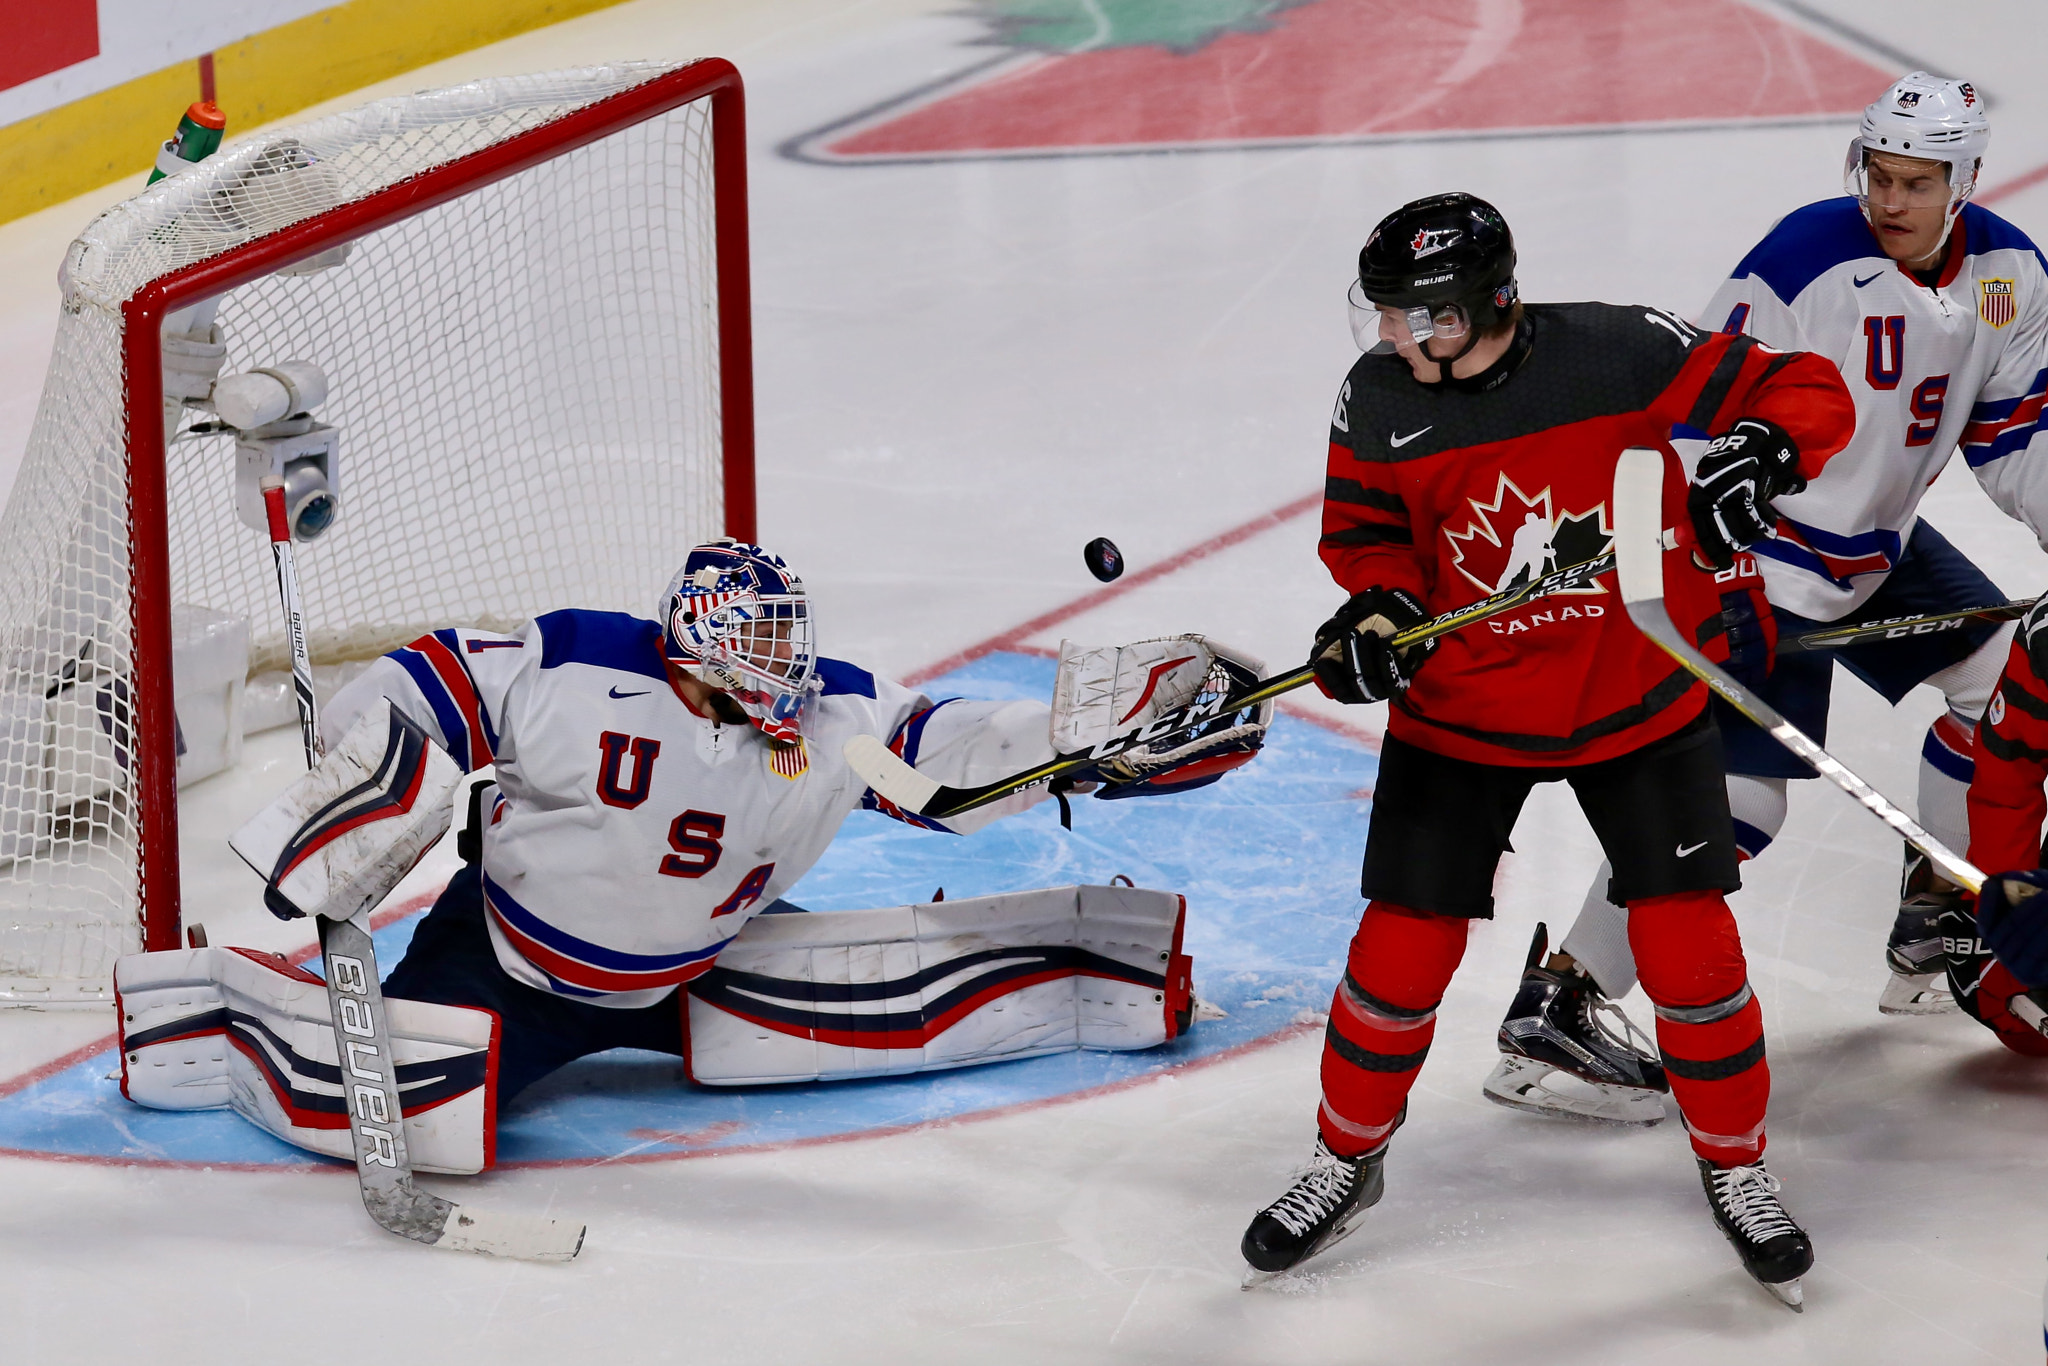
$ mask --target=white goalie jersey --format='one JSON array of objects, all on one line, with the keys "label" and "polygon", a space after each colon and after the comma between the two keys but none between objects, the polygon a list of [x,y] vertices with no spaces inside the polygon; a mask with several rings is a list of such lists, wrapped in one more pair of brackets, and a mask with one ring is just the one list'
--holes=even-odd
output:
[{"label": "white goalie jersey", "polygon": [[1749,334],[1775,349],[1812,351],[1836,362],[1857,406],[1857,430],[1851,442],[1803,492],[1773,500],[1782,518],[1777,538],[1757,544],[1771,602],[1816,621],[1835,620],[1863,604],[1898,562],[1926,489],[1957,448],[1998,507],[2048,538],[2048,440],[2041,421],[2048,384],[2048,268],[2027,235],[1989,211],[1967,203],[1957,217],[1935,284],[1923,284],[1884,254],[1855,199],[1846,196],[1802,207],[1779,222],[1736,268],[1708,305],[1704,325]]},{"label": "white goalie jersey", "polygon": [[516,636],[464,629],[439,630],[377,661],[337,696],[322,717],[331,743],[382,696],[417,722],[468,771],[494,763],[500,794],[484,825],[481,860],[489,930],[500,964],[515,979],[545,991],[615,1007],[647,1006],[705,971],[751,916],[793,885],[820,858],[849,812],[864,805],[930,828],[962,833],[1044,798],[1042,787],[943,824],[889,810],[844,763],[841,746],[856,734],[877,736],[913,764],[953,785],[988,782],[1051,757],[1046,704],[932,700],[842,661],[820,660],[821,693],[812,700],[801,745],[777,748],[755,728],[697,715],[668,684],[658,624],[616,612],[562,611],[540,616]]}]

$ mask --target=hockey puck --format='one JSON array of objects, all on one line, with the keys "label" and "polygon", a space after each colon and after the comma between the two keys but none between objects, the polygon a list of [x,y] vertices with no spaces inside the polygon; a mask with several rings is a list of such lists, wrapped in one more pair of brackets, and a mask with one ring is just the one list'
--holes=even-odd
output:
[{"label": "hockey puck", "polygon": [[1124,559],[1116,545],[1107,538],[1098,537],[1088,542],[1084,549],[1084,560],[1091,574],[1101,582],[1110,582],[1119,577],[1124,569]]}]

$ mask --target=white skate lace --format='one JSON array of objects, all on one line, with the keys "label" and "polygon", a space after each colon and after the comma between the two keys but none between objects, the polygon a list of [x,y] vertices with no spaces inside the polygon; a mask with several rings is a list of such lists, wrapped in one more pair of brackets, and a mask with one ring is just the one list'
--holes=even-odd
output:
[{"label": "white skate lace", "polygon": [[1319,1146],[1312,1160],[1297,1173],[1295,1185],[1265,1212],[1282,1224],[1292,1236],[1302,1236],[1340,1204],[1356,1180],[1357,1170],[1353,1164],[1342,1161]]},{"label": "white skate lace", "polygon": [[1776,1196],[1781,1187],[1780,1182],[1760,1165],[1746,1165],[1715,1171],[1715,1199],[1731,1221],[1746,1237],[1755,1242],[1800,1231],[1784,1211]]},{"label": "white skate lace", "polygon": [[[1589,999],[1584,1016],[1587,1026],[1597,1035],[1619,1050],[1633,1052],[1643,1061],[1657,1061],[1659,1057],[1651,1041],[1634,1023],[1615,1001],[1601,996],[1597,1001]],[[1598,1017],[1604,1014],[1620,1022],[1621,1031],[1617,1032]]]}]

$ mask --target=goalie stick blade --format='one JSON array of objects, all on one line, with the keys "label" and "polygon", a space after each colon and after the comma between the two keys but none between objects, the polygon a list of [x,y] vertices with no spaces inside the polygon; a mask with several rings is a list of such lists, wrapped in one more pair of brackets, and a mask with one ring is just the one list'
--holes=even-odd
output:
[{"label": "goalie stick blade", "polygon": [[941,789],[941,784],[919,772],[873,735],[857,735],[846,742],[842,752],[849,766],[878,795],[908,813],[923,814],[925,806]]},{"label": "goalie stick blade", "polygon": [[1670,618],[1664,596],[1664,551],[1672,545],[1660,523],[1665,466],[1663,456],[1655,450],[1632,448],[1623,452],[1617,464],[1613,504],[1619,585],[1630,618],[1646,636],[1743,715],[1762,728],[1820,776],[1829,780],[1929,859],[1942,876],[1974,893],[1982,887],[1984,874],[1929,833],[1902,810],[1766,703],[1698,652]]},{"label": "goalie stick blade", "polygon": [[503,1214],[455,1204],[449,1208],[440,1237],[431,1245],[442,1248],[531,1261],[566,1262],[573,1260],[581,1250],[587,1230],[583,1224],[543,1218]]},{"label": "goalie stick blade", "polygon": [[530,1260],[568,1261],[581,1249],[584,1227],[545,1219],[499,1215],[455,1204],[415,1186],[406,1144],[387,1014],[366,910],[347,920],[320,919],[320,937],[332,1026],[349,1076],[348,1118],[362,1204],[374,1222],[389,1233],[429,1246]]}]

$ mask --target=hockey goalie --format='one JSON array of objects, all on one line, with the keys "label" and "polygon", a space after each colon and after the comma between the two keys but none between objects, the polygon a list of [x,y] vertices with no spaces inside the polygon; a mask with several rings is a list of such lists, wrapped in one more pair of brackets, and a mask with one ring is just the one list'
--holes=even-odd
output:
[{"label": "hockey goalie", "polygon": [[[935,700],[817,651],[805,586],[780,557],[728,539],[694,548],[664,596],[659,621],[581,609],[546,613],[515,634],[442,629],[380,659],[335,697],[323,716],[327,756],[230,841],[266,881],[265,903],[281,917],[359,915],[380,900],[448,828],[463,775],[491,764],[495,779],[472,781],[464,865],[439,896],[384,986],[413,1166],[464,1174],[492,1165],[497,1110],[543,1076],[584,1055],[624,1046],[679,1055],[698,1084],[790,1082],[899,1073],[1084,1048],[1143,1049],[1176,1037],[1193,1017],[1189,961],[1180,951],[1184,900],[1168,891],[1076,886],[869,911],[804,914],[779,899],[823,854],[848,812],[865,807],[935,831],[964,834],[1045,799],[1038,788],[943,823],[894,810],[845,765],[841,746],[866,734],[948,783],[988,782],[1258,675],[1260,662],[1193,635],[1098,649],[1064,644],[1054,703]],[[283,1140],[342,1159],[351,1155],[339,1060],[324,983],[270,955],[222,947],[133,955],[118,964],[126,1096],[156,1109],[230,1107]],[[1271,703],[1081,775],[1098,798],[1166,794],[1212,783],[1260,750]]]}]

